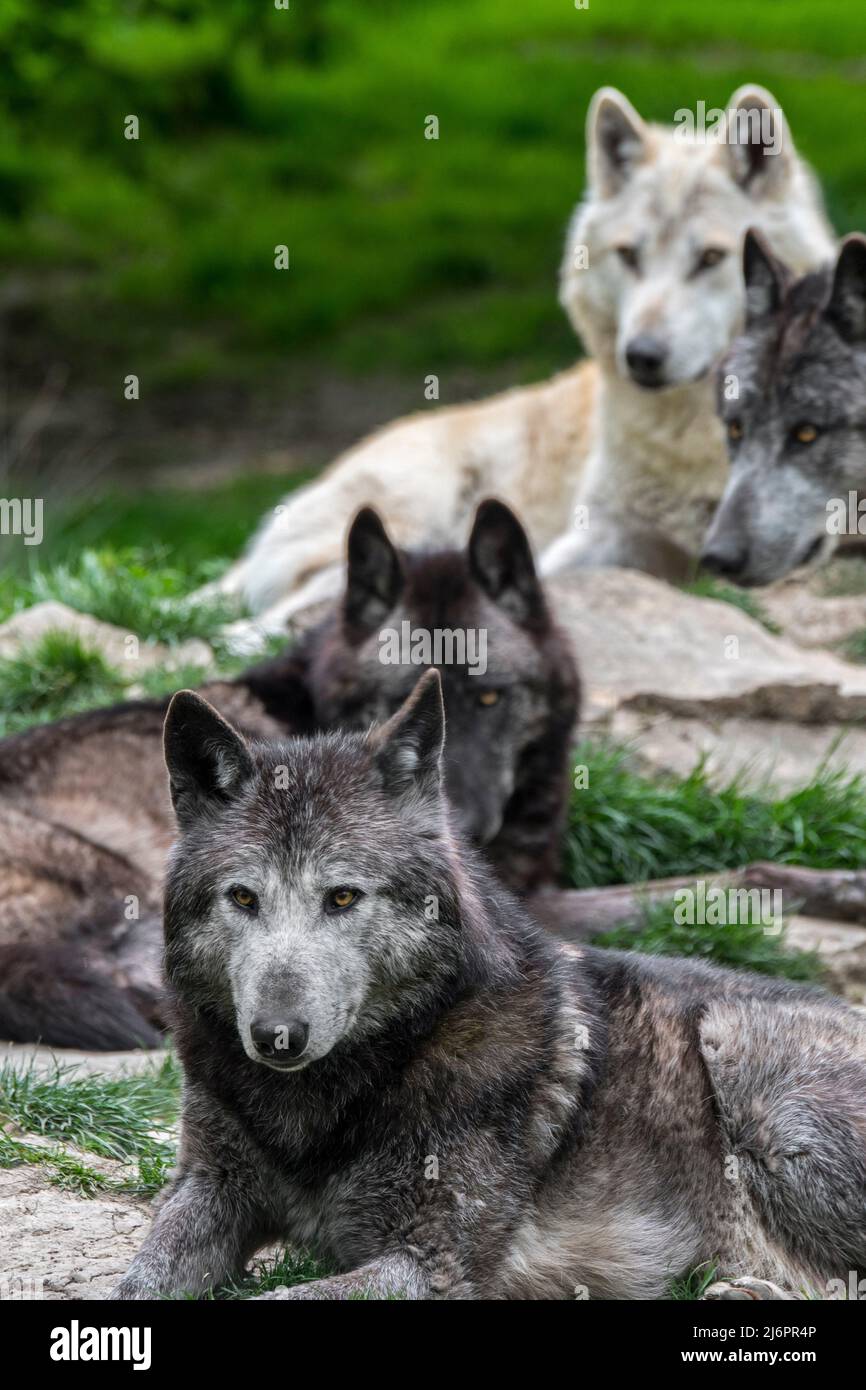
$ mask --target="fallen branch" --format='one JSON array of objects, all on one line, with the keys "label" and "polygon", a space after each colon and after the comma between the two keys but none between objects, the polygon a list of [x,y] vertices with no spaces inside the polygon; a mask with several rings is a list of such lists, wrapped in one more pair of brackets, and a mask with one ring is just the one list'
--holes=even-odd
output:
[{"label": "fallen branch", "polygon": [[[763,889],[782,892],[783,911],[788,915],[798,912],[811,916],[866,925],[866,870],[820,870],[766,861],[754,863],[739,869],[706,876],[707,886],[729,889]],[[545,890],[528,899],[527,905],[535,919],[557,935],[574,942],[582,942],[624,924],[640,921],[644,908],[657,902],[670,900],[678,889],[695,887],[696,875],[653,880],[640,884],[629,884],[581,890]]]}]

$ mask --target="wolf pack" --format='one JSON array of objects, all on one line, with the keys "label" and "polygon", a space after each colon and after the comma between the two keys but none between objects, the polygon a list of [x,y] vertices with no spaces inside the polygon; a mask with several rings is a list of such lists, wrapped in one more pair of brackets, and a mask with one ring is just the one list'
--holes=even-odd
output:
[{"label": "wolf pack", "polygon": [[[587,131],[588,186],[567,231],[559,297],[589,356],[546,383],[400,420],[363,441],[274,511],[217,587],[242,598],[253,616],[230,626],[227,638],[252,661],[245,673],[158,701],[127,702],[28,730],[0,744],[0,1036],[95,1051],[160,1046],[169,1036],[185,1071],[178,1163],[141,1250],[113,1293],[119,1300],[203,1295],[240,1275],[254,1254],[273,1241],[310,1249],[329,1275],[260,1296],[271,1299],[656,1299],[696,1268],[714,1269],[716,1297],[819,1297],[866,1269],[866,1017],[826,991],[703,964],[565,943],[553,913],[580,701],[579,668],[543,581],[576,567],[623,565],[678,582],[698,566],[742,585],[761,585],[826,559],[841,537],[827,525],[828,500],[866,487],[866,238],[853,234],[837,245],[814,176],[796,152],[784,115],[768,92],[751,84],[734,92],[715,136],[645,123],[623,94],[605,87],[591,100]],[[483,660],[453,659],[454,644],[383,643],[383,634],[483,634]],[[281,655],[257,659],[275,634],[286,639]]]}]

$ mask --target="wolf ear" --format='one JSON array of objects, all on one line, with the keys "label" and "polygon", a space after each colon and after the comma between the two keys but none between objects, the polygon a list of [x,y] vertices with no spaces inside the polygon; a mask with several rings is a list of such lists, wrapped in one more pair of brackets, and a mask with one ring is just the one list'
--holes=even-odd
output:
[{"label": "wolf ear", "polygon": [[547,622],[547,610],[542,588],[536,572],[528,539],[520,522],[509,508],[496,499],[487,499],[479,505],[468,544],[468,561],[471,575],[486,594],[522,626],[539,626]]},{"label": "wolf ear", "polygon": [[843,238],[835,268],[830,296],[825,314],[843,338],[850,342],[866,338],[866,238],[861,234],[855,233]]},{"label": "wolf ear", "polygon": [[254,769],[247,744],[207,701],[190,690],[175,693],[168,708],[164,726],[164,757],[169,774],[171,798],[179,824],[183,827],[191,823],[207,805],[230,800]]},{"label": "wolf ear", "polygon": [[784,273],[781,265],[772,254],[764,238],[753,229],[748,229],[745,236],[743,254],[743,264],[746,292],[746,324],[750,325],[776,312],[781,305],[784,288]]},{"label": "wolf ear", "polygon": [[647,150],[647,126],[625,96],[615,88],[603,87],[594,94],[590,104],[587,120],[587,146],[590,184],[603,196],[612,196],[627,182],[637,164],[645,158]]},{"label": "wolf ear", "polygon": [[377,513],[371,508],[365,507],[356,516],[349,531],[347,540],[348,562],[347,582],[343,603],[343,615],[348,626],[366,633],[376,629],[393,609],[404,587],[405,578],[399,554],[391,542]]},{"label": "wolf ear", "polygon": [[431,668],[419,680],[410,696],[388,722],[372,734],[371,741],[375,762],[381,773],[386,790],[397,796],[412,790],[438,789],[441,779],[441,763],[444,745],[445,718],[440,677],[438,671]]},{"label": "wolf ear", "polygon": [[779,185],[789,176],[792,166],[792,144],[786,120],[774,97],[763,87],[750,84],[736,90],[728,102],[725,153],[734,181],[751,195],[761,196]]}]

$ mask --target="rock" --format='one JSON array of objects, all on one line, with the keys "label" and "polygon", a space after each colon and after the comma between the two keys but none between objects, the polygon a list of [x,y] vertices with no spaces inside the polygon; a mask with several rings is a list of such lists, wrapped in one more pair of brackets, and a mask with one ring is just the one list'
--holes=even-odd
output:
[{"label": "rock", "polygon": [[553,581],[548,587],[557,617],[572,639],[586,683],[586,717],[592,721],[607,721],[621,708],[704,719],[727,716],[812,723],[841,722],[866,718],[866,670],[822,651],[805,650],[772,634],[733,605],[688,594],[641,573],[620,569],[581,570]]},{"label": "rock", "polygon": [[0,1067],[7,1065],[21,1071],[33,1070],[37,1075],[51,1075],[57,1069],[73,1066],[80,1070],[78,1074],[100,1074],[112,1076],[133,1074],[161,1064],[168,1054],[162,1049],[145,1049],[111,1052],[89,1052],[72,1049],[54,1048],[38,1044],[1,1042],[0,1047]]},{"label": "rock", "polygon": [[[48,1185],[41,1168],[28,1164],[0,1170],[0,1220],[4,1249],[0,1298],[75,1299],[104,1299],[128,1266],[141,1243],[151,1216],[146,1202],[113,1194],[86,1197]],[[93,1167],[92,1155],[86,1159]]]},{"label": "rock", "polygon": [[132,681],[154,667],[163,665],[172,670],[189,665],[209,667],[214,663],[213,651],[205,642],[195,638],[173,646],[157,642],[150,642],[139,636],[75,610],[62,603],[53,600],[39,603],[15,615],[0,626],[0,658],[15,656],[34,644],[49,631],[59,631],[78,637],[85,646],[98,652],[126,678]]},{"label": "rock", "polygon": [[769,787],[778,793],[787,793],[813,781],[820,764],[866,775],[866,727],[811,724],[797,724],[792,721],[728,717],[684,718],[667,714],[653,714],[627,707],[617,710],[606,726],[606,732],[617,741],[628,744],[637,763],[650,774],[665,773],[680,777],[688,775],[703,757],[709,777],[717,786],[729,781],[736,772],[745,786],[758,792]]},{"label": "rock", "polygon": [[799,646],[811,648],[826,648],[836,646],[844,642],[856,632],[866,629],[866,593],[853,595],[835,596],[820,594],[800,581],[780,583],[758,593],[756,600],[762,610],[782,631],[783,636]]},{"label": "rock", "polygon": [[866,927],[804,916],[794,916],[787,921],[784,936],[786,948],[817,953],[825,970],[824,982],[828,988],[859,1006],[866,1005]]}]

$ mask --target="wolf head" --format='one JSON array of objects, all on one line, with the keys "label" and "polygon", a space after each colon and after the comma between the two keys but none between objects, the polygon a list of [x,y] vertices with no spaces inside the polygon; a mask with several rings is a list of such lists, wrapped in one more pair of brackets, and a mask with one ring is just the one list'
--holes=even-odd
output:
[{"label": "wolf head", "polygon": [[705,568],[744,585],[764,585],[803,565],[825,558],[836,543],[828,525],[828,502],[866,484],[866,240],[858,234],[844,239],[834,267],[796,280],[758,235],[748,234],[743,253],[748,312],[745,331],[734,344],[718,375],[718,406],[728,436],[730,478],[705,540],[702,561]]},{"label": "wolf head", "polygon": [[724,113],[702,133],[681,121],[674,130],[647,125],[621,92],[605,87],[594,95],[587,119],[589,189],[571,224],[561,274],[560,300],[590,352],[611,370],[647,389],[683,386],[708,374],[741,326],[744,300],[739,261],[743,235],[749,225],[764,229],[775,249],[802,272],[831,255],[832,239],[814,180],[794,150],[787,124],[772,96],[760,86],[746,86],[735,91]]},{"label": "wolf head", "polygon": [[439,676],[431,670],[388,724],[366,735],[327,734],[283,744],[248,744],[204,699],[188,691],[174,696],[165,721],[165,754],[179,833],[169,864],[165,908],[167,977],[181,999],[215,1012],[222,1023],[235,1027],[248,1058],[279,1070],[299,1069],[324,1057],[344,1039],[360,1040],[405,1013],[410,982],[414,1015],[423,1017],[426,998],[439,997],[460,974],[465,947],[461,931],[456,853],[441,781],[444,716]]},{"label": "wolf head", "polygon": [[359,513],[349,532],[347,583],[341,607],[312,645],[308,680],[318,721],[322,726],[364,730],[391,717],[409,695],[423,669],[433,666],[440,670],[448,722],[446,777],[449,796],[467,834],[481,844],[489,844],[499,832],[511,796],[528,778],[541,741],[555,742],[559,774],[565,767],[567,744],[576,713],[577,683],[571,656],[550,617],[525,533],[510,509],[493,499],[480,505],[465,552],[402,553],[393,546],[375,512],[368,508]]}]

